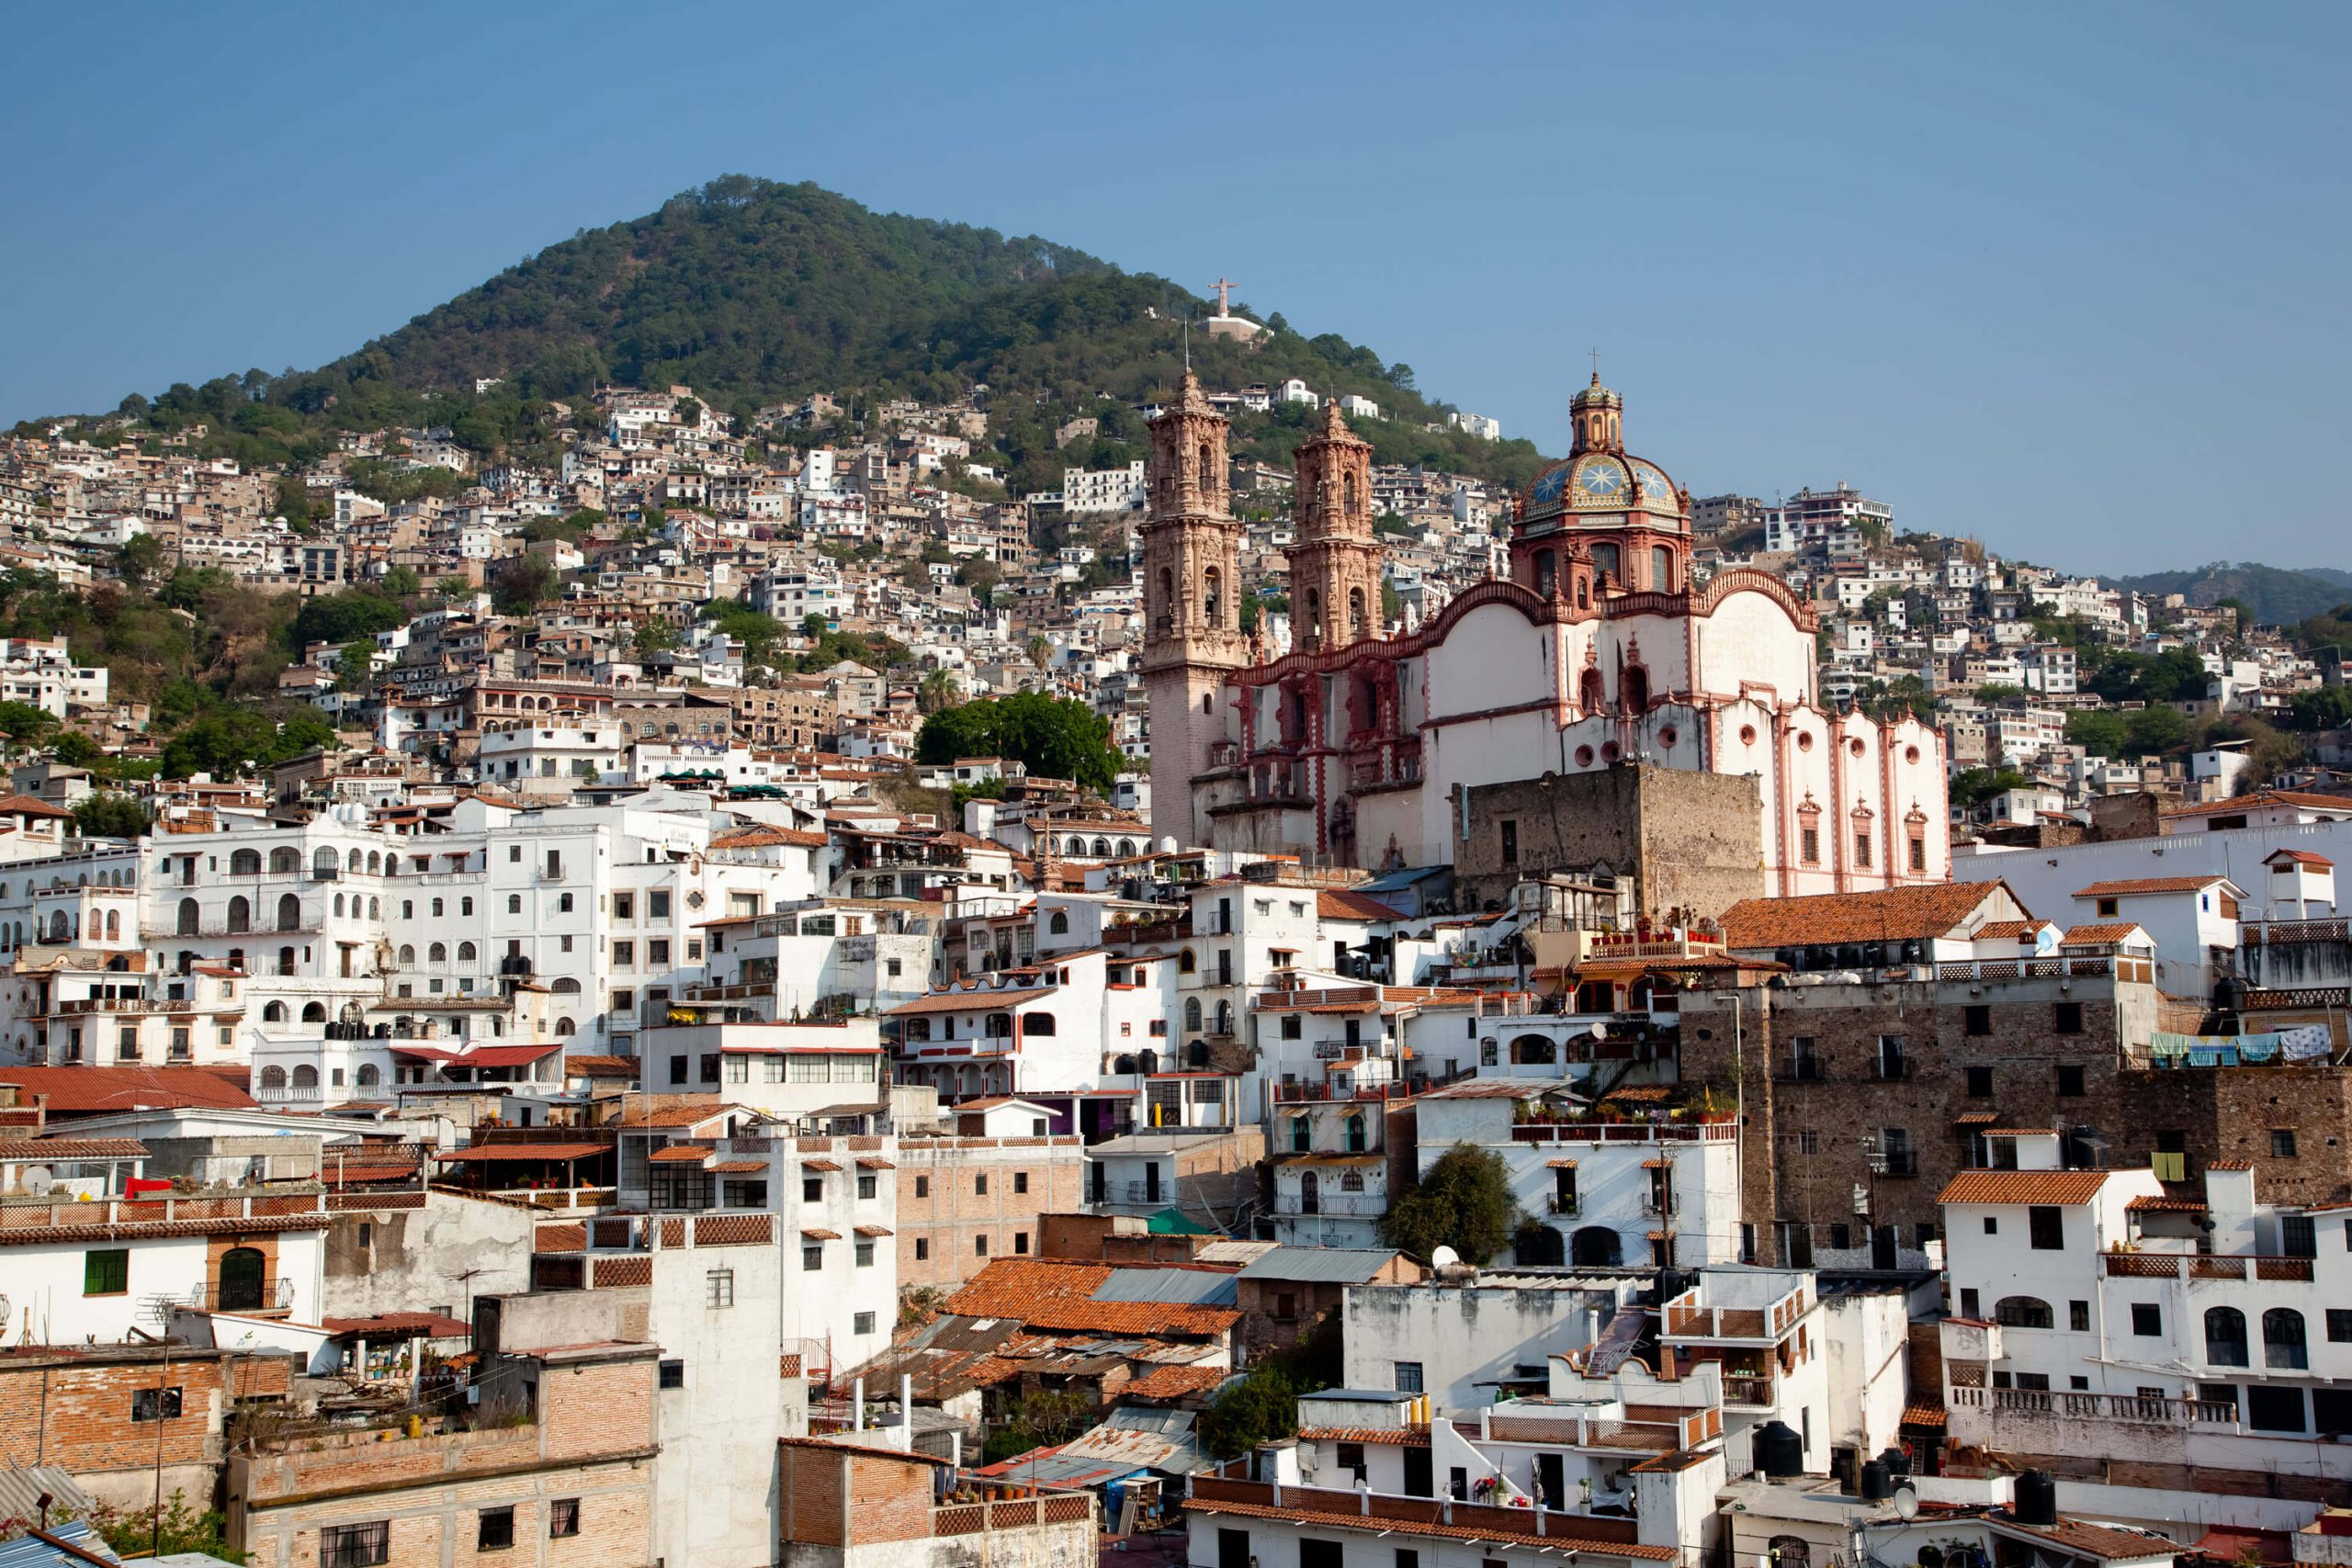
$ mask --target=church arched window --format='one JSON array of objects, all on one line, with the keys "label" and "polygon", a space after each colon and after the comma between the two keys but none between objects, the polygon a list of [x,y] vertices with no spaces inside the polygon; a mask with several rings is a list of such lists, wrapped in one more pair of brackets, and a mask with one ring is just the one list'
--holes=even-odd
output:
[{"label": "church arched window", "polygon": [[1204,601],[1203,607],[1204,618],[1211,626],[1221,626],[1222,587],[1221,572],[1217,567],[1210,567],[1204,570],[1203,576]]},{"label": "church arched window", "polygon": [[1351,640],[1359,640],[1365,635],[1367,608],[1364,592],[1360,587],[1350,591],[1349,601],[1350,620],[1349,630]]},{"label": "church arched window", "polygon": [[1651,589],[1659,592],[1673,592],[1672,552],[1667,546],[1653,547],[1651,553]]},{"label": "church arched window", "polygon": [[1537,552],[1534,558],[1535,577],[1534,591],[1541,596],[1548,599],[1554,595],[1556,582],[1556,558],[1554,551],[1547,549]]}]

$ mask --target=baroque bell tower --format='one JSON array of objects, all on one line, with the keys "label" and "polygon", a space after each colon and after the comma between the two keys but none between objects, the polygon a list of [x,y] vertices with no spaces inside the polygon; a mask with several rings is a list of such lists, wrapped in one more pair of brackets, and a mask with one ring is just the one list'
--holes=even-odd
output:
[{"label": "baroque bell tower", "polygon": [[1380,587],[1382,549],[1371,527],[1371,446],[1350,430],[1336,400],[1326,402],[1320,431],[1295,450],[1297,541],[1289,552],[1292,626],[1298,647],[1306,649],[1341,647],[1378,634],[1383,626]]},{"label": "baroque bell tower", "polygon": [[1144,548],[1145,641],[1142,666],[1150,708],[1151,832],[1188,847],[1205,842],[1193,806],[1192,778],[1210,766],[1212,743],[1227,738],[1218,698],[1227,673],[1249,663],[1250,645],[1239,627],[1239,553],[1244,528],[1227,511],[1227,419],[1210,406],[1189,368],[1177,399],[1151,422]]}]

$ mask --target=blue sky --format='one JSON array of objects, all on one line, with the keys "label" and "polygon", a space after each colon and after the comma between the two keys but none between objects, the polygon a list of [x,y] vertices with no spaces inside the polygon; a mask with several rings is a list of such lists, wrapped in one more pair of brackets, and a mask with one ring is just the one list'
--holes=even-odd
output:
[{"label": "blue sky", "polygon": [[2352,568],[2346,506],[2324,465],[2348,423],[2352,7],[2331,6],[545,6],[316,7],[258,4],[201,8],[91,4],[17,11],[0,175],[0,420],[112,406],[127,391],[327,360],[574,231],[637,215],[723,171],[815,181],[876,207],[1040,234],[1201,289],[1223,272],[1243,300],[1306,332],[1337,331],[1417,367],[1420,386],[1559,450],[1589,346],[1627,401],[1627,442],[1701,493],[1850,482],[1894,504],[1899,520],[2075,570],[2144,570],[2226,558]]}]

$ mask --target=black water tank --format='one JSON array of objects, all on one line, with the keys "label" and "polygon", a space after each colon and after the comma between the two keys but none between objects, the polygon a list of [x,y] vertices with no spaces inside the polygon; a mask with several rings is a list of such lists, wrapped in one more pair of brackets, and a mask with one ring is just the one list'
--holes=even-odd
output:
[{"label": "black water tank", "polygon": [[1156,1074],[1159,1070],[1159,1055],[1153,1050],[1146,1050],[1140,1053],[1140,1071],[1147,1076]]},{"label": "black water tank", "polygon": [[1886,1466],[1891,1477],[1904,1477],[1912,1473],[1912,1457],[1897,1447],[1891,1446],[1877,1457],[1879,1461]]},{"label": "black water tank", "polygon": [[1658,1270],[1656,1281],[1657,1303],[1661,1308],[1689,1289],[1689,1279],[1678,1269],[1668,1266]]},{"label": "black water tank", "polygon": [[1122,1076],[1134,1074],[1137,1068],[1135,1057],[1130,1055],[1120,1055],[1114,1060],[1114,1073]]},{"label": "black water tank", "polygon": [[2222,1012],[2234,1014],[2244,1010],[2249,987],[2244,980],[2234,976],[2228,976],[2220,980],[2213,988],[2212,1000],[2215,1009]]},{"label": "black water tank", "polygon": [[1804,1474],[1804,1440],[1798,1433],[1783,1422],[1775,1420],[1759,1425],[1750,1434],[1755,1467],[1769,1478],[1790,1477]]},{"label": "black water tank", "polygon": [[1884,1501],[1891,1497],[1894,1489],[1890,1472],[1883,1460],[1873,1459],[1865,1462],[1860,1468],[1860,1495],[1864,1501]]},{"label": "black water tank", "polygon": [[2012,1514],[2018,1523],[2033,1526],[2053,1526],[2058,1522],[2055,1482],[2047,1472],[2030,1468],[2016,1477]]}]

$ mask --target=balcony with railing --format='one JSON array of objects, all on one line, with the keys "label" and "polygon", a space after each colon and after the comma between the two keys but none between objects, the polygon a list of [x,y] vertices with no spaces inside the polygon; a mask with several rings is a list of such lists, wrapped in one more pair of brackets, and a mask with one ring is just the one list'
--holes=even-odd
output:
[{"label": "balcony with railing", "polygon": [[1939,963],[1935,966],[1935,978],[1941,982],[1967,982],[2054,978],[2084,978],[2106,976],[2116,972],[2116,959],[2106,955],[2075,955],[2022,959],[1959,961]]},{"label": "balcony with railing", "polygon": [[2306,1256],[2222,1255],[2115,1251],[2105,1254],[2104,1271],[2109,1278],[2282,1282],[2312,1283],[2315,1274],[2314,1259]]},{"label": "balcony with railing", "polygon": [[1341,1082],[1279,1083],[1270,1086],[1276,1104],[1306,1104],[1333,1102],[1402,1100],[1410,1098],[1413,1091],[1409,1084],[1394,1079],[1370,1082],[1353,1081]]},{"label": "balcony with railing", "polygon": [[1386,1213],[1389,1204],[1385,1193],[1329,1191],[1277,1190],[1272,1200],[1271,1212],[1278,1216],[1297,1217],[1328,1216],[1359,1218],[1378,1218]]},{"label": "balcony with railing", "polygon": [[1736,1143],[1738,1134],[1736,1124],[1729,1120],[1636,1122],[1588,1120],[1532,1121],[1512,1126],[1510,1133],[1513,1143],[1550,1144],[1569,1143],[1616,1144],[1683,1143]]},{"label": "balcony with railing", "polygon": [[2238,1424],[2238,1409],[2229,1402],[2103,1394],[2065,1391],[1991,1388],[1952,1385],[1946,1388],[1947,1403],[1955,1408],[1975,1410],[1988,1409],[2015,1416],[2064,1417],[2089,1421],[2177,1427],[2198,1425],[2231,1427]]},{"label": "balcony with railing", "polygon": [[208,1281],[195,1286],[186,1295],[182,1303],[194,1310],[226,1313],[277,1314],[292,1310],[298,1291],[294,1280],[283,1277],[272,1280]]}]

